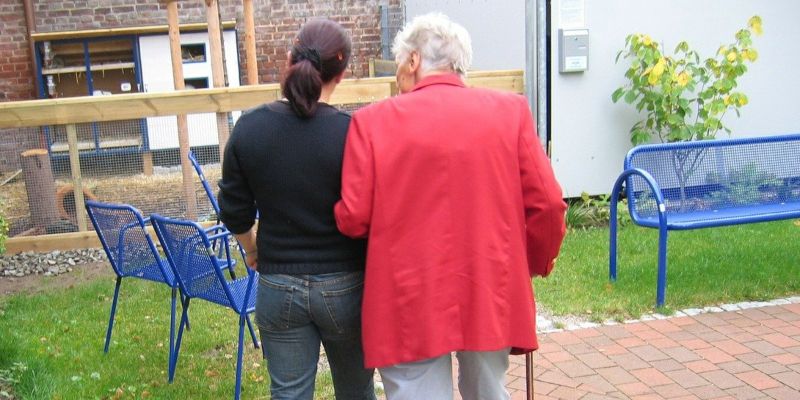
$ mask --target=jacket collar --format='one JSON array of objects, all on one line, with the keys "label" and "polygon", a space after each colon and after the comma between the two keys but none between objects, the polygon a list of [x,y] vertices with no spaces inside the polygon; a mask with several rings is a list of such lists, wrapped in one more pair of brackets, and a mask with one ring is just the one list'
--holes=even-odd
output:
[{"label": "jacket collar", "polygon": [[429,76],[424,78],[416,84],[412,91],[416,91],[428,86],[442,84],[455,86],[462,87],[466,87],[462,79],[459,74],[453,73],[448,73],[446,74],[438,74]]}]

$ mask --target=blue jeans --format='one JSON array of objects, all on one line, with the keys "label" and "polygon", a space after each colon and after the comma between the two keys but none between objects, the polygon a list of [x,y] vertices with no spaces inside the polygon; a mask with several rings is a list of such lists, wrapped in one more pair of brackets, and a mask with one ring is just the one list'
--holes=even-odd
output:
[{"label": "blue jeans", "polygon": [[271,398],[293,400],[312,399],[319,355],[320,342],[324,346],[330,366],[337,400],[374,400],[373,369],[364,369],[361,336],[361,304],[363,292],[364,272],[340,272],[328,274],[304,275],[260,274],[256,308],[256,322],[260,330],[263,349],[271,380]]}]

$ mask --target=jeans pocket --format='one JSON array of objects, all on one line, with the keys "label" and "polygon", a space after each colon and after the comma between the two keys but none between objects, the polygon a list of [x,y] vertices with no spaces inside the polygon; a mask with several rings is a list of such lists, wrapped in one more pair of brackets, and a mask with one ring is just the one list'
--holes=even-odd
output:
[{"label": "jeans pocket", "polygon": [[322,290],[321,294],[329,317],[336,330],[339,334],[352,333],[356,333],[360,332],[361,305],[363,294],[363,280],[359,280],[354,282],[348,282],[351,284],[345,288],[330,290]]},{"label": "jeans pocket", "polygon": [[294,287],[276,282],[270,280],[267,275],[260,275],[255,310],[257,327],[262,330],[275,332],[289,329],[290,325],[293,300],[295,289]]}]

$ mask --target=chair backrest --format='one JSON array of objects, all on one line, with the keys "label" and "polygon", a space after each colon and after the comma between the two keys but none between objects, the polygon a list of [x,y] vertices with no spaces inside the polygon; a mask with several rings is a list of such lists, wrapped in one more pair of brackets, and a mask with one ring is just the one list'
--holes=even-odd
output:
[{"label": "chair backrest", "polygon": [[[153,213],[151,220],[167,257],[169,263],[172,267],[182,291],[190,297],[198,297],[231,307],[235,304],[233,297],[211,242],[216,239],[229,234],[225,233],[214,235],[210,239],[203,228],[194,222],[164,217]],[[232,265],[231,260],[227,259],[228,265]]]},{"label": "chair backrest", "polygon": [[[625,160],[624,169],[637,168],[647,171],[656,181],[664,195],[667,215],[673,214],[707,212],[729,208],[757,206],[800,201],[800,134],[739,139],[723,139],[638,146],[630,151]],[[651,216],[657,213],[655,198],[643,178],[636,176],[627,181],[627,196],[631,200],[632,216]]]},{"label": "chair backrest", "polygon": [[133,276],[143,268],[157,266],[161,277],[148,275],[149,278],[156,278],[174,287],[175,282],[168,270],[169,266],[163,262],[152,239],[146,230],[147,221],[136,208],[126,204],[114,204],[88,200],[85,204],[87,212],[112,266],[118,276]]},{"label": "chair backrest", "polygon": [[220,209],[218,203],[210,185],[207,180],[198,161],[193,153],[189,150],[188,157],[194,168],[199,178],[205,192],[216,214],[219,215]]}]

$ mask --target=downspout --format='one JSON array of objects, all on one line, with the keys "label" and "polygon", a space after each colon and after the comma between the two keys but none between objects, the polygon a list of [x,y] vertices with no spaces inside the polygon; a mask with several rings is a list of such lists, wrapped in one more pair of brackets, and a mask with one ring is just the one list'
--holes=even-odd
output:
[{"label": "downspout", "polygon": [[35,45],[32,35],[36,32],[34,9],[33,4],[33,0],[24,0],[24,8],[28,38],[29,50],[31,66],[31,72],[33,76],[34,87],[33,90],[33,98],[37,98],[37,94],[40,87],[40,78],[37,72],[37,63]]}]

